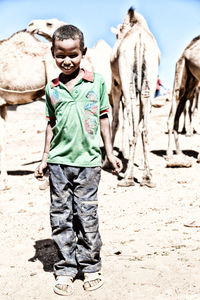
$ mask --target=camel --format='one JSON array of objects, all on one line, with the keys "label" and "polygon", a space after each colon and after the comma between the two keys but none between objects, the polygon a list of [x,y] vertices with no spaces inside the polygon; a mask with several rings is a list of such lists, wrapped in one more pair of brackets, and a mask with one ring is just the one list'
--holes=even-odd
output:
[{"label": "camel", "polygon": [[[88,48],[85,56],[82,61],[81,66],[89,71],[91,71],[102,74],[105,80],[108,94],[111,102],[112,102],[111,97],[111,76],[110,59],[112,48],[103,40],[99,40],[93,48]],[[67,24],[63,22],[56,19],[49,19],[47,20],[40,19],[36,20],[32,20],[27,27],[27,31],[44,37],[51,42],[53,33],[55,28],[65,24]]]},{"label": "camel", "polygon": [[129,151],[129,159],[127,169],[123,178],[118,185],[122,186],[134,186],[134,166],[135,152],[138,135],[141,131],[144,159],[144,174],[140,185],[146,185],[150,187],[155,186],[152,180],[149,163],[149,153],[148,138],[149,122],[151,107],[151,102],[154,97],[156,86],[160,56],[160,51],[156,41],[149,29],[144,17],[138,13],[132,8],[130,8],[124,20],[123,24],[119,25],[117,29],[111,29],[117,35],[117,40],[113,48],[111,59],[112,81],[113,116],[112,127],[112,143],[114,144],[115,137],[119,122],[119,113],[120,101],[121,99],[126,110],[128,125]]},{"label": "camel", "polygon": [[198,122],[199,106],[199,101],[200,85],[198,85],[194,93],[194,98],[191,100],[187,100],[185,105],[184,112],[183,111],[184,115],[183,127],[181,133],[186,135],[187,136],[191,136],[195,133],[200,133],[199,130]]},{"label": "camel", "polygon": [[91,71],[102,74],[104,78],[106,85],[107,90],[110,100],[111,104],[112,103],[111,96],[111,74],[110,59],[112,51],[112,48],[103,40],[99,40],[95,45],[93,48],[88,48],[86,55],[84,59],[83,64],[87,63],[86,68]]},{"label": "camel", "polygon": [[55,18],[51,19],[44,20],[42,19],[37,19],[30,21],[27,27],[27,31],[33,33],[33,34],[37,34],[44,37],[44,38],[50,42],[51,42],[54,31],[61,26],[66,24],[66,23]]},{"label": "camel", "polygon": [[[187,47],[184,50],[181,56],[177,62],[175,72],[174,83],[172,95],[172,101],[167,124],[168,124],[168,139],[167,160],[173,159],[172,136],[174,133],[175,146],[177,155],[182,155],[182,152],[180,148],[178,131],[179,125],[179,120],[182,112],[183,112],[187,100],[193,101],[195,92],[195,88],[196,89],[200,80],[200,35],[191,41]],[[183,161],[186,161],[186,157],[183,157]],[[176,164],[179,165],[179,162]]]},{"label": "camel", "polygon": [[[2,57],[0,64],[0,155],[1,169],[0,188],[1,190],[9,188],[7,176],[5,141],[5,125],[7,105],[15,105],[29,103],[39,99],[45,94],[45,86],[48,81],[58,76],[59,71],[52,57],[50,49],[50,43],[43,42],[37,39],[32,33],[23,30],[15,33],[5,40],[0,41],[0,57]],[[56,26],[61,25],[57,23]]]}]

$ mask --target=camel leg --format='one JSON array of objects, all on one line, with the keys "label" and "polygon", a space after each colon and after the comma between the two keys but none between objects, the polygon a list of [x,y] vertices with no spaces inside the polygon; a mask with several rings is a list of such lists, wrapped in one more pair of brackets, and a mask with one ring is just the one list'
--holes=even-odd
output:
[{"label": "camel leg", "polygon": [[194,122],[194,118],[195,102],[194,104],[195,100],[193,97],[193,99],[189,101],[188,115],[189,117],[189,126],[187,131],[186,129],[186,135],[188,136],[192,136],[194,132],[194,128],[193,124]]},{"label": "camel leg", "polygon": [[184,114],[184,122],[182,132],[182,134],[185,134],[187,136],[192,136],[193,134],[193,116],[192,118],[193,112],[193,101],[194,103],[193,99],[191,100],[187,100],[185,105]]},{"label": "camel leg", "polygon": [[186,102],[189,99],[191,102],[194,97],[195,89],[198,83],[198,81],[192,76],[190,76],[187,81],[186,86],[185,92],[183,96],[181,97],[177,107],[174,122],[174,137],[175,141],[176,151],[177,154],[181,154],[183,152],[180,150],[179,137],[178,133],[179,125],[179,121],[181,113],[184,111],[185,106]]},{"label": "camel leg", "polygon": [[[138,134],[139,130],[139,125],[135,131],[136,110],[136,97],[132,96],[132,98],[129,97],[129,94],[127,94],[127,99],[126,97],[126,93],[124,92],[126,107],[128,123],[128,128],[129,148],[129,159],[127,169],[124,176],[124,179],[117,184],[120,186],[126,187],[130,186],[134,186],[135,185],[134,180],[134,162],[135,152]],[[131,85],[130,87],[131,93],[129,93],[135,95],[134,85]]]},{"label": "camel leg", "polygon": [[173,131],[174,119],[176,111],[176,104],[175,95],[173,95],[172,98],[172,103],[167,123],[168,131],[168,140],[167,157],[168,159],[173,156],[172,140],[173,138]]},{"label": "camel leg", "polygon": [[145,186],[151,187],[155,187],[155,183],[152,182],[152,175],[150,171],[149,154],[149,130],[149,121],[151,104],[150,102],[150,98],[145,98],[147,99],[144,99],[142,107],[143,107],[143,121],[142,136],[142,140],[144,159],[144,172],[142,180],[143,181],[139,184],[142,186],[147,185]]},{"label": "camel leg", "polygon": [[[112,99],[113,103],[112,112],[112,117],[111,134],[111,141],[114,148],[114,143],[116,135],[119,125],[119,114],[120,104],[121,94],[122,94],[118,84],[116,82],[116,85],[113,84],[112,91]],[[102,165],[102,168],[105,169],[109,169],[111,166],[106,156],[105,159]]]},{"label": "camel leg", "polygon": [[6,154],[5,145],[5,122],[7,111],[6,105],[2,105],[4,106],[0,106],[0,153],[1,169],[0,186],[0,190],[4,190],[8,189],[7,171],[6,164],[6,157],[5,152]]},{"label": "camel leg", "polygon": [[119,125],[119,118],[120,102],[122,95],[121,91],[119,90],[119,86],[114,86],[112,90],[113,107],[112,112],[112,124],[111,128],[112,132],[111,137],[112,144],[114,147],[114,143],[116,135]]},{"label": "camel leg", "polygon": [[189,101],[190,100],[186,101],[185,108],[183,112],[184,116],[183,125],[181,133],[183,134],[187,134],[186,133],[188,129],[188,125],[189,113]]},{"label": "camel leg", "polygon": [[174,126],[175,116],[177,107],[177,103],[181,102],[182,94],[183,93],[184,93],[186,83],[186,79],[188,76],[188,71],[186,67],[185,59],[183,56],[176,64],[176,69],[175,74],[174,85],[172,95],[171,109],[170,110],[168,119],[167,123],[168,131],[168,142],[167,155],[167,159],[170,159],[173,155],[173,149],[172,145],[173,135],[174,129],[173,131]]},{"label": "camel leg", "polygon": [[124,104],[122,100],[121,102],[122,112],[122,141],[121,150],[125,158],[126,156],[129,157],[129,152],[127,156],[126,149],[126,120],[127,122],[126,113],[126,109]]},{"label": "camel leg", "polygon": [[172,143],[172,136],[174,133],[175,146],[176,150],[176,154],[181,154],[181,150],[180,149],[178,132],[179,126],[179,121],[181,113],[184,111],[185,105],[187,98],[184,94],[179,100],[177,107],[176,108],[176,103],[175,99],[176,97],[177,96],[173,95],[172,102],[171,110],[170,111],[168,121],[168,143],[167,158],[169,159],[173,156]]},{"label": "camel leg", "polygon": [[198,109],[199,102],[198,104],[199,100],[199,93],[197,88],[195,91],[195,94],[192,102],[191,109],[191,122],[192,134],[196,133],[198,134],[200,133],[199,128],[198,121],[199,107]]},{"label": "camel leg", "polygon": [[183,152],[180,150],[179,137],[178,131],[179,127],[179,124],[180,116],[183,111],[185,107],[185,104],[187,99],[184,96],[179,102],[177,108],[174,120],[174,128],[173,126],[174,138],[175,142],[176,154],[180,154]]},{"label": "camel leg", "polygon": [[[128,120],[129,126],[128,124],[129,130],[129,158],[126,173],[125,171],[124,179],[119,182],[118,185],[119,186],[127,187],[129,186],[133,186],[135,185],[134,180],[134,162],[135,144],[136,144],[135,137],[133,137],[133,130],[130,130],[130,126],[131,128],[133,124],[130,124],[131,121]],[[130,116],[127,112],[127,116],[129,120]]]},{"label": "camel leg", "polygon": [[179,155],[178,159],[176,158],[171,161],[168,159],[167,167],[168,166],[182,166],[180,167],[191,165],[191,160],[182,154],[182,152],[180,148],[179,139],[178,128],[179,130],[179,122],[180,116],[183,111],[185,107],[186,102],[189,98],[189,100],[193,99],[194,95],[194,91],[198,82],[195,78],[190,75],[187,80],[184,91],[179,99],[179,102],[176,111],[174,121],[174,128],[173,126],[175,144],[176,152],[177,155]]}]

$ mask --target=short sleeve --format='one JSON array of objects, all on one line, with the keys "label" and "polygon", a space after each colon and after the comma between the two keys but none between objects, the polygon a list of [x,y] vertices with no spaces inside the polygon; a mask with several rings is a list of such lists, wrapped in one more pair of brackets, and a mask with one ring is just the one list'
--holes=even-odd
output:
[{"label": "short sleeve", "polygon": [[50,92],[50,88],[48,83],[45,89],[46,103],[46,117],[48,120],[51,119],[55,119],[55,118],[54,108],[51,102]]},{"label": "short sleeve", "polygon": [[103,78],[104,77],[102,77],[100,89],[100,116],[101,116],[106,113],[109,112],[110,105],[109,103],[109,99],[106,87],[105,82]]}]

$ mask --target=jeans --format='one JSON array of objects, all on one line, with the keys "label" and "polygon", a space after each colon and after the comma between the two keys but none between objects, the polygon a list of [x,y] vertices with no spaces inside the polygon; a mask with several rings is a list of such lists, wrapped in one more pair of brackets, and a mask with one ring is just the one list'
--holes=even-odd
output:
[{"label": "jeans", "polygon": [[101,238],[99,232],[99,226],[97,210],[98,206],[97,192],[101,174],[101,167],[76,167],[54,164],[48,164],[50,177],[50,194],[51,198],[50,213],[50,219],[52,230],[52,237],[58,246],[61,256],[61,260],[54,264],[54,275],[65,275],[75,277],[79,271],[90,273],[99,271],[101,268],[100,250],[102,245]]}]

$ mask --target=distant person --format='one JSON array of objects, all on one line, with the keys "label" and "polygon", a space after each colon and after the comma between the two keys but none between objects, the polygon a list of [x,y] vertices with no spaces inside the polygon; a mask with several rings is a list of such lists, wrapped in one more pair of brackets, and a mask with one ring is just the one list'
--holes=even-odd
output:
[{"label": "distant person", "polygon": [[44,151],[41,162],[35,171],[35,177],[39,179],[43,178],[47,165],[49,170],[51,203],[50,210],[50,218],[52,230],[52,236],[57,245],[60,252],[60,260],[54,266],[55,281],[54,292],[60,295],[70,295],[73,291],[73,281],[80,270],[84,277],[84,289],[88,291],[97,289],[104,283],[100,272],[101,266],[100,250],[102,244],[100,235],[97,210],[98,206],[97,194],[101,171],[100,133],[103,141],[108,159],[116,172],[120,172],[122,168],[121,160],[114,156],[111,142],[109,118],[107,114],[109,107],[109,102],[104,80],[100,74],[92,73],[80,68],[81,60],[86,51],[83,34],[78,28],[72,25],[64,25],[55,31],[52,38],[52,54],[58,67],[62,71],[58,77],[47,84],[46,89],[46,113],[48,121],[46,131]]},{"label": "distant person", "polygon": [[158,75],[156,87],[155,96],[156,97],[160,96],[160,87],[162,86],[163,88],[163,86],[159,77]]}]

